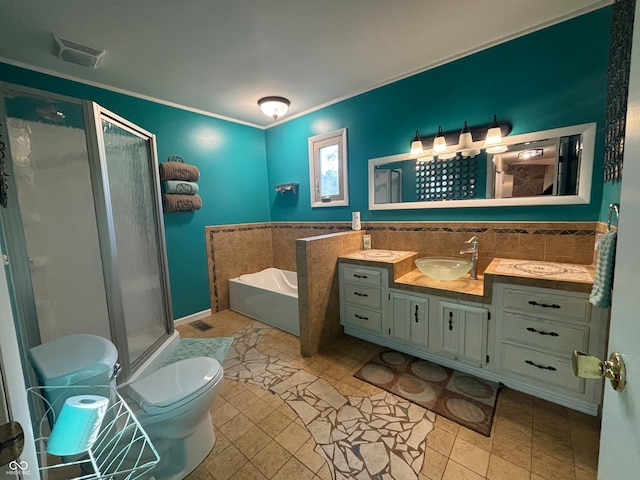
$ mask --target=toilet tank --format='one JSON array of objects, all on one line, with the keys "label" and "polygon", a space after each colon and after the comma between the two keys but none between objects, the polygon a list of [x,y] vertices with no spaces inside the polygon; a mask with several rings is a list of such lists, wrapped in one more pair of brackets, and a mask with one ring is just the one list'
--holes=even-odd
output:
[{"label": "toilet tank", "polygon": [[73,334],[34,347],[29,350],[29,357],[39,382],[44,386],[106,385],[115,386],[115,379],[119,366],[116,362],[118,354],[116,348],[113,343],[103,337],[86,334]]}]

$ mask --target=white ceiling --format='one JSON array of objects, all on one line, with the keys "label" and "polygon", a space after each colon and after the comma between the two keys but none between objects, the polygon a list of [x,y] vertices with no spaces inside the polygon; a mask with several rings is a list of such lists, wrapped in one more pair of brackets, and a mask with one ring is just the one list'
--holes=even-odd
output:
[{"label": "white ceiling", "polygon": [[[609,0],[225,0],[0,0],[0,60],[50,73],[263,127],[275,123],[259,111],[256,101],[263,96],[278,95],[291,99],[290,110],[285,119],[407,76],[480,49],[609,4]],[[61,61],[51,53],[52,33],[107,52],[97,70]]]}]

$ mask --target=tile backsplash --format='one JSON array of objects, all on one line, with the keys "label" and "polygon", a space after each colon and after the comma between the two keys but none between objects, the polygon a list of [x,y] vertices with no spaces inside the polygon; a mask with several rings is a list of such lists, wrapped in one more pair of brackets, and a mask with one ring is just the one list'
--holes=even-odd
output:
[{"label": "tile backsplash", "polygon": [[602,230],[602,224],[597,222],[457,222],[453,223],[433,222],[364,222],[361,231],[352,232],[350,222],[322,223],[289,223],[274,222],[205,227],[212,313],[229,308],[228,280],[243,274],[256,272],[271,267],[298,272],[299,287],[300,344],[303,355],[313,355],[327,345],[340,330],[336,260],[338,256],[362,249],[362,234],[370,234],[373,249],[416,251],[420,257],[432,255],[458,257],[467,240],[475,235],[479,241],[478,273],[482,273],[494,258],[510,258],[593,265],[596,233]]},{"label": "tile backsplash", "polygon": [[[361,232],[371,234],[372,248],[415,251],[421,256],[426,255],[459,256],[459,252],[471,236],[476,235],[479,239],[478,270],[481,274],[493,258],[517,258],[581,264],[593,264],[596,231],[602,230],[602,224],[595,222],[363,222]],[[255,272],[271,266],[296,272],[296,239],[315,237],[322,235],[351,231],[351,222],[317,223],[300,222],[296,223],[272,222],[205,227],[212,312],[228,309],[228,280],[242,274]]]}]

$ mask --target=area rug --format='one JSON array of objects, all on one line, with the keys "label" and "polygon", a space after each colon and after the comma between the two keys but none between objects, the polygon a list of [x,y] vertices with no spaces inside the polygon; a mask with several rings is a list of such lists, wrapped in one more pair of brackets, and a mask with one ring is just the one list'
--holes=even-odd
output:
[{"label": "area rug", "polygon": [[202,356],[206,356],[214,358],[222,365],[228,351],[232,344],[234,339],[231,337],[220,337],[214,338],[199,339],[189,338],[181,339],[178,345],[163,364],[164,365],[170,364],[182,359]]},{"label": "area rug", "polygon": [[445,367],[392,350],[386,349],[375,355],[353,376],[401,397],[486,436],[490,436],[497,396],[502,384],[491,382]]}]

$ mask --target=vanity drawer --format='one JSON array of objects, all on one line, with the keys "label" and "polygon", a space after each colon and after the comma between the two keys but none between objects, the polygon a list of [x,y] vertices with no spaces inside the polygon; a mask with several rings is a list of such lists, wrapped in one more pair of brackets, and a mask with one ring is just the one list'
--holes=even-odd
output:
[{"label": "vanity drawer", "polygon": [[509,341],[530,345],[553,351],[569,357],[574,350],[586,350],[588,346],[588,339],[589,329],[578,325],[564,324],[542,321],[535,318],[505,313],[502,325],[502,339]]},{"label": "vanity drawer", "polygon": [[349,305],[346,305],[344,310],[345,312],[345,317],[342,322],[364,329],[370,330],[380,334],[381,330],[381,313]]},{"label": "vanity drawer", "polygon": [[349,265],[343,265],[343,277],[345,282],[357,283],[361,285],[382,286],[382,276],[380,271],[361,267],[357,267]]},{"label": "vanity drawer", "polygon": [[344,291],[344,300],[347,302],[371,308],[378,309],[382,309],[382,294],[380,288],[359,285],[345,282],[343,287]]},{"label": "vanity drawer", "polygon": [[503,307],[507,309],[513,309],[521,311],[574,319],[584,321],[590,321],[588,298],[550,293],[537,290],[515,289],[509,288],[504,291]]},{"label": "vanity drawer", "polygon": [[560,387],[575,392],[582,393],[584,389],[584,380],[577,377],[573,374],[571,362],[572,361],[528,349],[505,344],[502,344],[502,368],[504,371],[526,376],[546,383],[553,386]]}]

